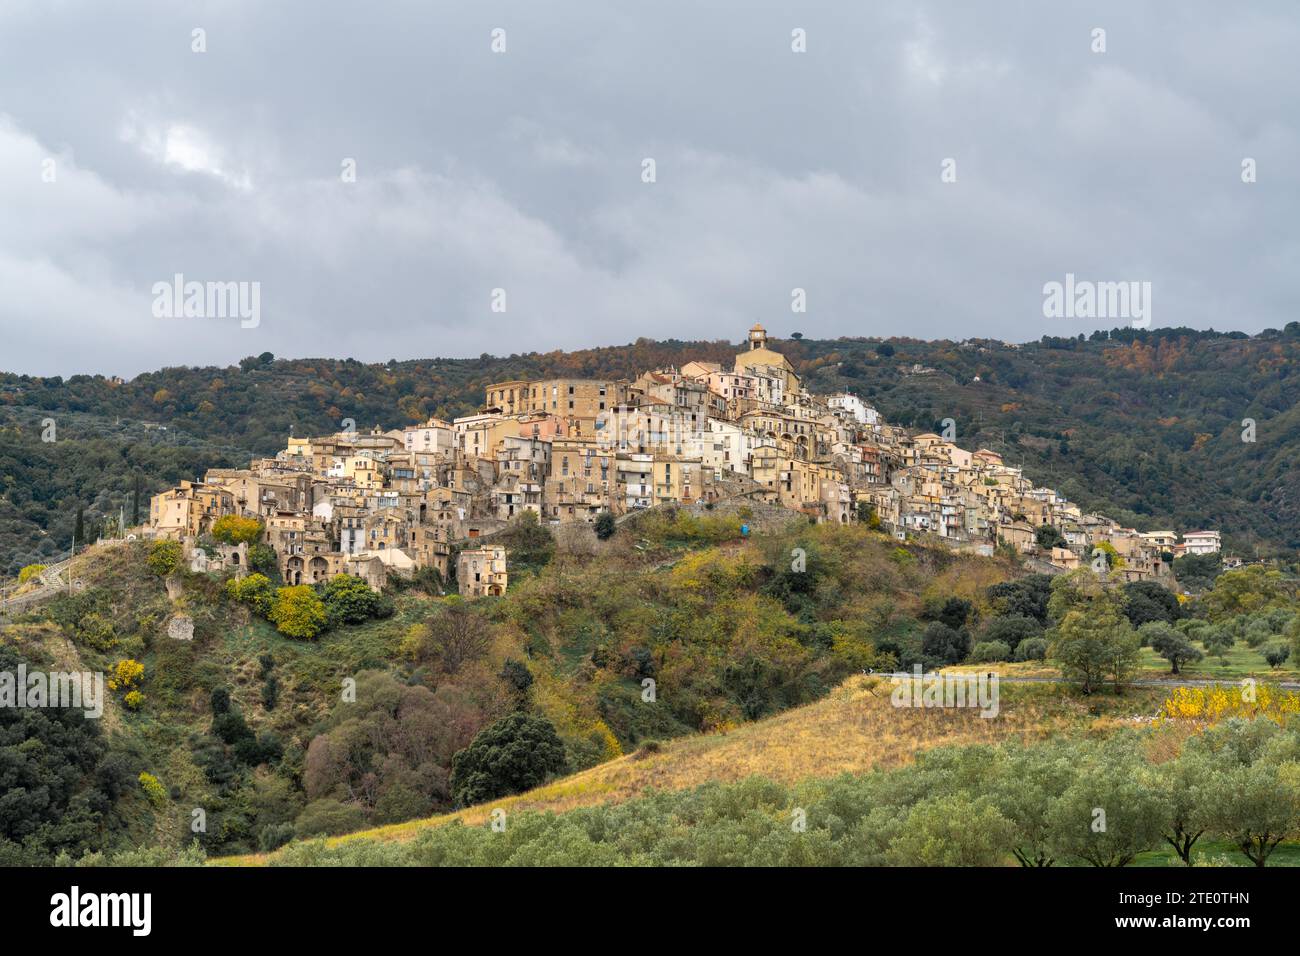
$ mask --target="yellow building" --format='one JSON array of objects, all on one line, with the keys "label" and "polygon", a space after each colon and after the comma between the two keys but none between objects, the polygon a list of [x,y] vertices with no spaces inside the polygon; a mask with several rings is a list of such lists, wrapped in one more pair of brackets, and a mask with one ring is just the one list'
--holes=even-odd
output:
[{"label": "yellow building", "polygon": [[621,397],[618,383],[611,381],[580,379],[550,379],[530,383],[528,387],[528,411],[555,415],[579,420],[584,434],[591,434],[594,429],[594,423],[605,411],[618,403]]},{"label": "yellow building", "polygon": [[768,348],[766,330],[759,324],[755,324],[749,332],[749,350],[736,356],[734,367],[734,375],[755,375],[769,373],[773,370],[782,379],[785,397],[789,399],[799,392],[800,379],[791,363],[783,355]]},{"label": "yellow building", "polygon": [[486,546],[478,549],[462,551],[457,560],[457,581],[459,593],[464,597],[472,599],[487,596],[498,596],[505,593],[508,582],[506,550],[503,546]]},{"label": "yellow building", "polygon": [[691,504],[706,497],[712,483],[713,469],[703,465],[700,459],[692,459],[658,456],[653,463],[654,504],[669,503]]},{"label": "yellow building", "polygon": [[197,537],[210,531],[213,524],[221,516],[238,513],[234,495],[226,489],[183,480],[178,487],[152,497],[150,507],[150,525],[160,537],[174,538]]},{"label": "yellow building", "polygon": [[487,385],[485,391],[485,408],[496,409],[503,415],[511,415],[522,414],[530,410],[530,382],[522,380],[514,380]]},{"label": "yellow building", "polygon": [[551,470],[542,492],[542,511],[547,518],[560,521],[579,520],[593,521],[602,511],[613,510],[616,481],[614,452],[589,438],[556,438],[551,447]]}]

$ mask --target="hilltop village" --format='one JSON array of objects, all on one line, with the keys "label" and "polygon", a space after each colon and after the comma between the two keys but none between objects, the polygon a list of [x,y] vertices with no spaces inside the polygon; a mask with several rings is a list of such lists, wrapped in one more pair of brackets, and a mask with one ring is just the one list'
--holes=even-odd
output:
[{"label": "hilltop village", "polygon": [[[875,409],[853,394],[821,396],[807,392],[793,366],[755,324],[731,368],[699,361],[645,372],[633,381],[566,379],[497,382],[486,387],[483,407],[474,415],[363,434],[351,429],[319,438],[292,438],[276,457],[254,460],[247,469],[217,469],[152,498],[148,534],[183,541],[189,555],[218,519],[229,514],[257,518],[287,584],[312,584],[347,572],[381,589],[390,574],[407,575],[431,566],[469,598],[503,593],[508,581],[506,548],[489,543],[492,535],[529,512],[542,524],[591,523],[663,504],[709,508],[738,499],[767,502],[818,522],[866,521],[901,540],[924,538],[990,555],[999,545],[1065,571],[1099,558],[1128,579],[1167,579],[1174,556],[1218,552],[1218,531],[1140,532],[1082,509],[1049,488],[1036,487],[992,450],[966,450],[934,433],[912,434],[883,422]],[[234,546],[200,551],[197,559],[239,568],[247,554]]]}]

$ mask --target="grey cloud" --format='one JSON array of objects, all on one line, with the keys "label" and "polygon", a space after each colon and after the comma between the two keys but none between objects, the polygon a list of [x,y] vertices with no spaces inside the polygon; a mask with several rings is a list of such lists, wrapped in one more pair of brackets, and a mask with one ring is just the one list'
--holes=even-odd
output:
[{"label": "grey cloud", "polygon": [[[758,318],[779,334],[1034,338],[1087,331],[1107,321],[1043,319],[1041,285],[1064,276],[1152,281],[1155,324],[1257,330],[1294,320],[1300,108],[1292,63],[1300,20],[1289,4],[1259,4],[1242,13],[1209,2],[1172,5],[1097,4],[1078,11],[1025,3],[818,3],[484,4],[234,2],[186,7],[147,0],[8,3],[0,14],[0,320],[7,330],[0,368],[44,374],[135,372],[165,364],[225,364],[251,353],[348,356],[371,360],[621,344],[639,336],[733,338]],[[255,330],[219,320],[154,319],[150,287],[178,272],[193,279],[261,281],[263,321]],[[508,290],[509,313],[494,317],[488,299],[494,287]],[[1259,161],[1259,183],[1240,183],[1241,157]],[[791,288],[807,289],[809,313],[789,313]],[[492,55],[489,31],[506,28],[510,52]],[[1089,52],[1089,30],[1107,29],[1108,53]],[[943,158],[957,158],[958,183],[939,183]],[[207,30],[208,53],[190,53],[190,29]],[[808,53],[790,53],[792,28],[808,30]],[[40,160],[56,158],[58,182],[40,182]],[[357,184],[338,179],[345,156],[358,161]],[[642,158],[656,159],[658,183],[640,182]]]}]

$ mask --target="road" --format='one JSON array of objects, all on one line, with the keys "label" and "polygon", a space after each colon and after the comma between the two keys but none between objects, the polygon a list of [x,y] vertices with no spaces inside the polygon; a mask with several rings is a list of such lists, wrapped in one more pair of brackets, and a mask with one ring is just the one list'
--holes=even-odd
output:
[{"label": "road", "polygon": [[[1205,687],[1217,685],[1238,685],[1241,680],[1233,679],[1191,678],[1170,676],[1163,678],[1134,680],[1123,682],[1122,686],[1175,688],[1180,687]],[[1030,676],[1010,676],[998,674],[1000,683],[1025,683],[1078,684],[1078,681],[1060,677]],[[1268,681],[1268,683],[1288,690],[1300,690],[1300,681]],[[893,678],[914,678],[916,674],[904,672],[882,672],[874,676]],[[942,673],[969,674],[978,674],[982,671],[968,671],[940,672]],[[1112,682],[1106,681],[1105,685],[1110,686]],[[983,673],[996,673],[996,671],[987,671]],[[1257,682],[1266,679],[1256,678]]]}]

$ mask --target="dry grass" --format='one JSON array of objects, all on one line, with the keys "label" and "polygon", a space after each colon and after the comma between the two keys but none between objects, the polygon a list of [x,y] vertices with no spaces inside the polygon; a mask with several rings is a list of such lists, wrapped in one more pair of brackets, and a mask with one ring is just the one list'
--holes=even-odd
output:
[{"label": "dry grass", "polygon": [[[724,733],[691,737],[663,743],[659,752],[630,754],[523,794],[450,814],[381,827],[331,839],[331,844],[354,839],[408,840],[426,828],[458,819],[469,825],[483,824],[494,808],[561,812],[598,803],[617,803],[636,797],[648,788],[679,791],[711,781],[735,782],[757,774],[786,783],[907,764],[921,751],[940,745],[994,743],[1009,739],[1036,740],[1060,733],[1108,732],[1123,723],[1118,718],[1155,713],[1162,696],[1137,690],[1120,697],[1098,696],[1086,700],[1070,689],[1053,685],[1002,685],[1000,716],[986,720],[972,710],[896,708],[890,704],[890,684],[878,677],[853,677],[821,701]],[[216,860],[222,864],[258,865],[266,860],[265,854]]]}]

